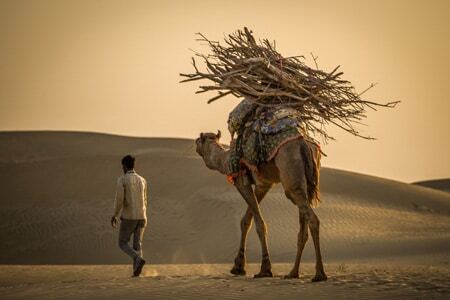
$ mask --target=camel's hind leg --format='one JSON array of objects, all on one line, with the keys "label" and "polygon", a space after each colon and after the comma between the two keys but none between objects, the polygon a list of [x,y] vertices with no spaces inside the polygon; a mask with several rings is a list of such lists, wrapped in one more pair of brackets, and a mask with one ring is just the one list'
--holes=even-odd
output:
[{"label": "camel's hind leg", "polygon": [[316,274],[312,281],[315,282],[327,280],[327,276],[325,273],[323,265],[320,246],[319,235],[319,230],[320,222],[317,216],[314,212],[310,206],[309,208],[309,214],[311,217],[309,223],[309,227],[313,240],[315,249],[316,259]]},{"label": "camel's hind leg", "polygon": [[[324,270],[321,253],[320,247],[319,236],[319,227],[320,223],[318,218],[312,209],[307,202],[301,202],[298,204],[299,208],[299,218],[300,228],[298,236],[297,251],[296,259],[293,267],[289,274],[285,277],[290,278],[299,278],[299,270],[302,253],[305,245],[308,239],[308,225],[309,227],[314,244],[316,257],[316,273],[312,281],[315,282],[328,280]],[[293,201],[297,202],[293,196]]]},{"label": "camel's hind leg", "polygon": [[293,267],[290,272],[286,277],[289,278],[299,278],[299,273],[300,263],[303,251],[306,243],[308,239],[308,225],[310,217],[308,210],[307,204],[302,198],[287,193],[288,197],[298,206],[299,212],[299,230],[297,244],[297,252],[295,261]]},{"label": "camel's hind leg", "polygon": [[260,240],[262,252],[262,259],[261,268],[259,273],[254,276],[257,277],[272,277],[271,266],[267,242],[267,229],[266,224],[263,219],[261,213],[257,199],[251,185],[247,183],[243,176],[239,176],[236,181],[236,187],[247,203],[250,210],[254,218],[255,222],[256,230],[258,234]]},{"label": "camel's hind leg", "polygon": [[301,154],[299,143],[291,142],[281,148],[275,160],[276,165],[278,168],[281,182],[285,191],[286,195],[299,209],[299,220],[300,226],[298,236],[296,260],[292,269],[287,277],[290,278],[298,278],[302,253],[305,245],[308,239],[308,226],[310,227],[315,246],[316,254],[316,268],[317,272],[314,281],[326,280],[326,276],[323,270],[319,241],[319,221],[317,217],[310,207],[307,190],[307,181],[305,173],[305,163]]},{"label": "camel's hind leg", "polygon": [[[241,226],[241,237],[239,250],[234,262],[234,265],[230,272],[236,275],[246,275],[246,269],[245,271],[246,263],[246,255],[245,257],[247,236],[252,225],[252,221],[253,215],[250,207],[248,207],[241,221],[240,228]],[[255,188],[255,194],[258,204],[260,203],[271,188],[273,184],[257,184]]]}]

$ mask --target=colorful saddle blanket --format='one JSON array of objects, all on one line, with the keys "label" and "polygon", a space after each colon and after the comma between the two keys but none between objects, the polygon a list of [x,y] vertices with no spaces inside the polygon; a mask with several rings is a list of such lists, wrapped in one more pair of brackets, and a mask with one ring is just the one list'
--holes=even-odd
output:
[{"label": "colorful saddle blanket", "polygon": [[267,108],[258,112],[254,112],[252,117],[237,129],[238,134],[237,138],[232,141],[230,149],[231,153],[229,163],[229,175],[238,174],[244,169],[249,167],[257,169],[258,165],[262,163],[267,162],[274,158],[280,147],[287,142],[296,139],[301,138],[306,134],[299,115],[296,110],[288,108],[277,109],[271,108]]}]

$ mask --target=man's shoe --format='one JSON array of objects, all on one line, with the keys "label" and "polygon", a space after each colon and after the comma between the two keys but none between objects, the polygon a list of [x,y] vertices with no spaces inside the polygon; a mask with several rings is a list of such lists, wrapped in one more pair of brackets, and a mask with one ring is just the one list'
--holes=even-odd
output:
[{"label": "man's shoe", "polygon": [[136,257],[135,267],[133,275],[135,276],[139,276],[141,274],[143,266],[145,265],[146,261],[143,259],[139,257],[137,259]]},{"label": "man's shoe", "polygon": [[133,276],[131,277],[136,277],[135,273],[136,269],[137,257],[134,257],[133,260]]}]

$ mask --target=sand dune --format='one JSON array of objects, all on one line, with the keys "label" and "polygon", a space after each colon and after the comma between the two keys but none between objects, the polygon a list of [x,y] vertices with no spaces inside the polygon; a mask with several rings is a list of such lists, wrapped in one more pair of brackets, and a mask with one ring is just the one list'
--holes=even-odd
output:
[{"label": "sand dune", "polygon": [[[316,210],[321,220],[322,251],[329,280],[318,284],[309,283],[314,273],[312,242],[308,243],[304,255],[300,280],[282,280],[281,276],[287,273],[295,256],[298,225],[297,209],[285,198],[281,188],[275,188],[261,204],[269,229],[269,244],[275,278],[254,281],[250,276],[258,270],[258,264],[250,264],[248,277],[233,277],[228,272],[237,249],[240,234],[239,221],[245,209],[242,199],[221,175],[207,169],[195,153],[192,140],[175,139],[135,138],[89,133],[57,132],[0,132],[0,240],[0,298],[5,299],[122,299],[126,298],[179,299],[295,299],[299,297],[319,299],[346,299],[350,297],[362,299],[447,299],[450,291],[450,194],[424,187],[328,168],[322,168],[322,205]],[[126,152],[137,155],[139,172],[148,179],[150,186],[150,204],[149,224],[144,243],[145,255],[149,262],[141,278],[130,279],[131,267],[127,257],[117,248],[117,231],[110,228],[109,221],[112,210],[116,178],[121,174],[120,159]],[[253,228],[249,236],[248,261],[260,261],[260,250],[256,234]],[[29,264],[67,264],[59,266],[29,266]]]},{"label": "sand dune", "polygon": [[430,188],[447,192],[450,192],[450,179],[439,179],[435,180],[432,180],[416,182],[414,184]]},{"label": "sand dune", "polygon": [[[149,180],[150,187],[150,205],[149,224],[144,243],[147,258],[154,263],[230,263],[238,247],[239,221],[246,207],[233,187],[228,184],[223,176],[207,169],[194,150],[192,140],[124,137],[100,134],[61,132],[6,132],[0,134],[0,170],[2,186],[0,193],[0,264],[96,264],[127,263],[128,259],[117,248],[117,231],[112,230],[109,223],[113,202],[115,182],[121,171],[119,163],[122,154],[131,153],[137,155],[138,171]],[[403,259],[410,256],[420,260],[449,261],[450,245],[450,194],[408,184],[332,169],[322,168],[323,204],[316,210],[322,222],[321,232],[325,262],[349,260]],[[274,262],[291,262],[295,255],[298,225],[297,209],[285,198],[281,189],[276,187],[262,203],[263,211],[269,227],[269,245]],[[259,262],[259,244],[253,228],[249,238],[249,261]],[[312,243],[308,243],[304,257],[307,262],[313,259]]]}]

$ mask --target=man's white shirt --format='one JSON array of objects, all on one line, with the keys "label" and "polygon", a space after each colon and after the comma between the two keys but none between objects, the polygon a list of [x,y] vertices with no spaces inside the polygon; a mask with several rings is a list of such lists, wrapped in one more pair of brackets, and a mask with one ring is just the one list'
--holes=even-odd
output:
[{"label": "man's white shirt", "polygon": [[118,218],[121,211],[122,211],[121,217],[124,219],[133,219],[131,220],[147,219],[146,213],[147,201],[147,181],[133,170],[131,170],[119,177],[117,181],[114,216]]}]

